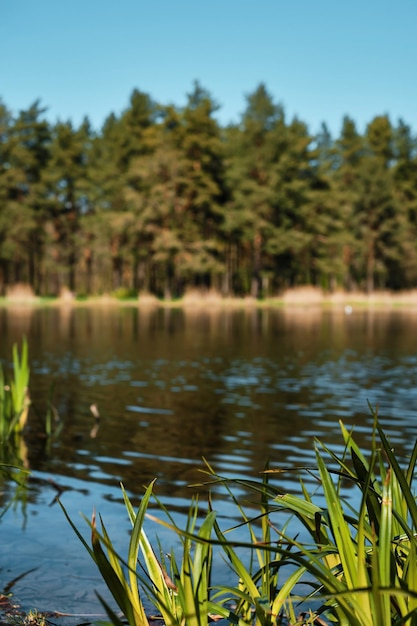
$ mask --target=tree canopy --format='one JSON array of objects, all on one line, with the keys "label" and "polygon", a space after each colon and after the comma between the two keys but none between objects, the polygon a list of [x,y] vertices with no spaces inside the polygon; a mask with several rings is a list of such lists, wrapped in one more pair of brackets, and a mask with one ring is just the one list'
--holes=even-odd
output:
[{"label": "tree canopy", "polygon": [[132,293],[149,292],[164,298],[180,297],[188,288],[214,289],[225,295],[266,297],[296,285],[316,285],[328,289],[396,290],[417,287],[417,140],[403,119],[394,124],[387,115],[375,115],[361,135],[351,117],[343,118],[339,137],[332,137],[325,123],[315,136],[301,119],[289,119],[263,83],[246,97],[246,107],[239,122],[222,128],[216,118],[217,105],[211,94],[196,81],[183,108],[157,103],[149,95],[134,89],[128,105],[120,115],[110,114],[98,133],[93,131],[87,118],[79,127],[61,120],[51,125],[39,101],[15,115],[0,101],[0,295],[16,282],[29,283],[38,295],[56,295],[64,286],[79,295],[99,294],[122,288]]}]

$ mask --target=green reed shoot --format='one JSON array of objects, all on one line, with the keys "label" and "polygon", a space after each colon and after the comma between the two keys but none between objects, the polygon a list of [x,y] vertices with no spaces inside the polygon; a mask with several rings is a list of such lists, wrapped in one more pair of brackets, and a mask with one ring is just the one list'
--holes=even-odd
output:
[{"label": "green reed shoot", "polygon": [[[209,512],[198,530],[196,526],[198,509],[196,503],[191,505],[185,532],[175,526],[157,519],[157,521],[174,529],[181,538],[181,549],[180,559],[172,552],[168,558],[162,553],[157,557],[144,530],[143,525],[153,487],[154,482],[148,486],[142,499],[138,511],[135,511],[123,487],[122,488],[127,512],[132,525],[132,531],[126,558],[122,558],[115,550],[107,531],[101,519],[101,533],[96,526],[95,515],[89,524],[91,529],[91,547],[78,530],[61,504],[62,509],[72,527],[97,566],[113,597],[130,626],[148,626],[148,620],[144,607],[144,601],[155,606],[167,626],[208,626],[210,612],[222,611],[225,616],[229,613],[211,602],[209,596],[209,584],[211,572],[211,546],[209,542],[216,514]],[[121,621],[105,600],[99,596],[100,600],[113,624],[120,626]],[[193,541],[194,533],[198,541]]]},{"label": "green reed shoot", "polygon": [[[194,500],[190,506],[185,530],[180,529],[162,503],[156,500],[170,522],[158,519],[148,513],[149,518],[173,530],[180,540],[180,547],[166,556],[160,546],[159,560],[145,535],[141,544],[141,548],[148,573],[152,582],[152,589],[148,599],[162,615],[166,624],[174,624],[178,625],[186,623],[192,626],[200,626],[208,624],[210,612],[216,609],[210,599],[210,585],[212,561],[212,548],[210,544],[210,540],[216,515],[210,510],[197,530],[198,508],[198,501]],[[125,492],[123,492],[132,524],[135,520],[135,516]],[[194,535],[199,539],[194,542]],[[178,561],[178,552],[180,557]]]},{"label": "green reed shoot", "polygon": [[[288,494],[275,498],[275,503],[283,510],[295,515],[311,535],[311,543],[299,543],[287,537],[299,551],[296,559],[317,582],[317,596],[325,601],[320,610],[336,623],[361,626],[387,626],[393,624],[414,624],[417,617],[416,555],[417,551],[417,507],[412,489],[412,482],[417,455],[417,443],[414,447],[406,471],[402,470],[375,416],[374,440],[368,460],[356,444],[351,433],[341,424],[347,454],[338,457],[318,441],[316,445],[316,453],[318,476],[326,505],[318,507],[305,497],[300,498]],[[350,501],[344,502],[340,492],[342,480],[346,481],[357,493],[360,504],[355,510]],[[339,467],[333,471],[328,469],[326,461],[329,457]]]},{"label": "green reed shoot", "polygon": [[22,350],[20,356],[17,344],[13,345],[13,372],[10,380],[7,379],[0,363],[0,442],[8,440],[12,434],[17,433],[22,431],[26,423],[30,406],[29,385],[30,370],[28,362],[28,348],[26,339],[24,339],[22,345]]}]

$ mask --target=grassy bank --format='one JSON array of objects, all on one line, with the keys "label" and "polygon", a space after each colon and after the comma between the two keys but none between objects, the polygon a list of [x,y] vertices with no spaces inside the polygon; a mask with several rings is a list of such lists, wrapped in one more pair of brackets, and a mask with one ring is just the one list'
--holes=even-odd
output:
[{"label": "grassy bank", "polygon": [[142,294],[132,296],[131,292],[124,290],[110,294],[88,297],[74,295],[66,291],[59,297],[36,297],[25,290],[12,292],[9,296],[0,298],[0,306],[99,306],[103,307],[114,306],[181,308],[198,309],[260,308],[270,307],[325,308],[342,309],[349,313],[356,308],[382,308],[386,309],[399,308],[417,309],[417,290],[398,292],[378,291],[368,295],[362,292],[345,292],[327,293],[317,288],[301,287],[288,290],[279,296],[262,299],[230,297],[224,297],[216,292],[207,292],[195,291],[189,292],[181,298],[170,300],[163,300],[149,294]]}]

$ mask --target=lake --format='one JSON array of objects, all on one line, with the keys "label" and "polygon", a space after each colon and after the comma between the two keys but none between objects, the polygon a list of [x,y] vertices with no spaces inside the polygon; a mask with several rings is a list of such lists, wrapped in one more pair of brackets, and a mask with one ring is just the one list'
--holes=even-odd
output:
[{"label": "lake", "polygon": [[[314,437],[318,437],[337,452],[342,449],[338,419],[355,428],[358,442],[365,446],[370,440],[371,416],[367,404],[378,405],[380,420],[398,453],[406,456],[417,436],[417,311],[356,309],[348,316],[343,309],[331,311],[319,308],[267,309],[247,308],[224,310],[85,306],[36,308],[19,306],[0,309],[0,358],[6,367],[10,364],[13,344],[26,336],[30,347],[32,412],[23,457],[31,472],[26,489],[0,521],[0,590],[28,569],[37,568],[16,582],[11,591],[24,608],[80,614],[102,612],[93,590],[107,594],[99,576],[55,501],[59,487],[61,500],[81,529],[89,530],[79,511],[90,517],[94,507],[101,513],[117,547],[124,548],[130,530],[119,487],[122,481],[136,505],[145,485],[157,476],[156,493],[182,522],[194,490],[190,485],[203,480],[204,457],[222,476],[260,478],[267,459],[273,469],[314,463]],[[49,393],[53,385],[53,404],[62,428],[50,443],[40,436]],[[235,507],[225,498],[219,500],[219,513],[225,524],[234,525]],[[284,489],[297,490],[296,476],[290,472],[281,478]],[[166,530],[156,530],[169,551],[173,540]],[[4,499],[14,492],[16,486],[3,480]],[[94,419],[91,404],[100,412],[100,422]]]}]

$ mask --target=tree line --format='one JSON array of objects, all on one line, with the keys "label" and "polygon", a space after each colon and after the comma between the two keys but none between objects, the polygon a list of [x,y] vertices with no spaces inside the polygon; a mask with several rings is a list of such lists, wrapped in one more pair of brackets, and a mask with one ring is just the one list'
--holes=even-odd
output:
[{"label": "tree line", "polygon": [[287,121],[283,107],[274,100],[263,83],[246,97],[246,107],[238,123],[222,127],[216,119],[216,104],[209,92],[196,82],[183,108],[156,103],[148,94],[134,89],[127,108],[120,115],[110,114],[99,132],[94,132],[87,118],[78,128],[69,122],[49,123],[39,100],[15,116],[0,101],[0,295],[16,283],[28,283],[38,295],[57,295],[64,286],[80,296],[122,290],[134,294],[147,291],[163,298],[180,297],[188,288],[213,289],[224,295],[267,297],[295,285],[316,285],[328,290],[404,289],[417,287],[417,143],[410,126],[401,120],[394,126],[387,115],[375,116],[361,134],[350,116],[343,119],[339,137],[333,138],[324,123],[318,135],[311,135],[306,124],[296,117]]}]

